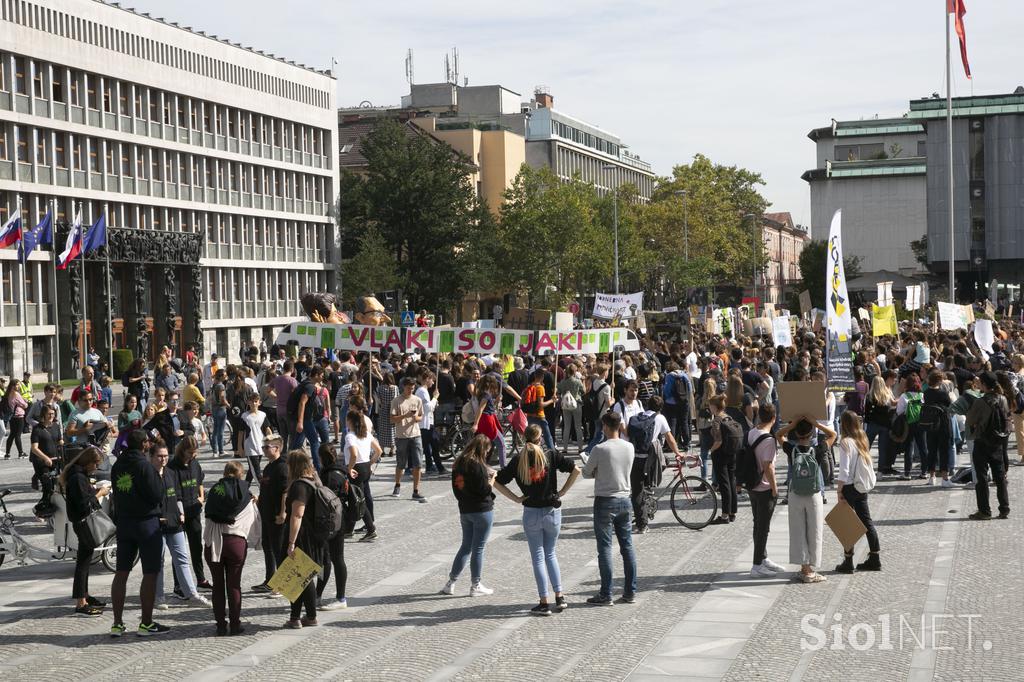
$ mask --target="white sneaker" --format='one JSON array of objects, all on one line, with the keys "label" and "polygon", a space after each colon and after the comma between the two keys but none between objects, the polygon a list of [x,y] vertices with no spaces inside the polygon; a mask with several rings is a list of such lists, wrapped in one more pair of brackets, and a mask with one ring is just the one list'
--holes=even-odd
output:
[{"label": "white sneaker", "polygon": [[204,596],[200,594],[196,594],[189,599],[189,602],[193,604],[199,604],[208,607],[213,606],[210,600]]},{"label": "white sneaker", "polygon": [[782,566],[774,562],[767,558],[765,558],[761,564],[762,567],[777,573],[785,570]]},{"label": "white sneaker", "polygon": [[343,609],[347,608],[347,599],[336,599],[323,602],[321,599],[321,603],[318,607],[318,610],[329,611]]},{"label": "white sneaker", "polygon": [[446,583],[442,589],[440,593],[448,595],[453,595],[454,593],[455,580],[449,579]]},{"label": "white sneaker", "polygon": [[755,579],[766,578],[772,578],[776,577],[776,572],[762,565],[753,565],[750,571],[750,577]]},{"label": "white sneaker", "polygon": [[471,586],[470,593],[471,597],[481,596],[485,596],[493,594],[494,590],[485,586],[481,583],[478,583]]},{"label": "white sneaker", "polygon": [[165,602],[162,602],[154,604],[155,609],[164,611],[169,610],[169,605]]},{"label": "white sneaker", "polygon": [[930,486],[934,486],[935,484],[935,479],[934,475],[930,475],[927,480],[927,485]]},{"label": "white sneaker", "polygon": [[949,479],[942,479],[941,483],[941,487],[948,488],[959,487],[954,482]]}]

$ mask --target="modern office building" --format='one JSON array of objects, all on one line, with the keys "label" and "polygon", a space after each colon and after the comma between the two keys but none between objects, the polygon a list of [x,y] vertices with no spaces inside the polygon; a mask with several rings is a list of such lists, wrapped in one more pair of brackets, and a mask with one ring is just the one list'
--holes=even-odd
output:
[{"label": "modern office building", "polygon": [[78,299],[82,289],[79,265],[54,273],[51,251],[35,250],[23,277],[15,248],[0,250],[0,374],[21,372],[24,347],[20,287],[25,286],[31,371],[50,373],[59,354],[64,377],[71,372],[81,350],[80,336],[107,359],[107,304],[111,306],[113,345],[151,358],[162,345],[173,345],[179,354],[191,345],[223,355],[239,348],[241,340],[271,339],[278,327],[300,315],[299,295],[304,291],[332,289],[335,236],[331,212],[337,186],[335,79],[330,72],[306,67],[191,28],[95,0],[0,0],[0,220],[6,220],[20,204],[24,223],[31,228],[53,207],[59,224],[56,251],[60,251],[75,210],[87,226],[106,212],[112,277],[104,292],[105,259],[96,252],[86,259],[84,311]]},{"label": "modern office building", "polygon": [[[817,142],[818,168],[803,174],[811,187],[813,235],[817,238],[827,235],[829,219],[836,208],[843,208],[844,246],[849,253],[863,257],[863,271],[890,270],[912,275],[919,268],[908,243],[927,235],[928,270],[944,282],[948,272],[950,232],[948,190],[949,164],[945,99],[936,96],[910,101],[909,111],[899,119],[835,122],[829,127],[812,131],[809,137]],[[1002,298],[1009,284],[1014,292],[1024,279],[1024,88],[1019,87],[1011,94],[953,98],[954,258],[958,297],[968,299],[983,295],[992,279],[999,281]]]}]

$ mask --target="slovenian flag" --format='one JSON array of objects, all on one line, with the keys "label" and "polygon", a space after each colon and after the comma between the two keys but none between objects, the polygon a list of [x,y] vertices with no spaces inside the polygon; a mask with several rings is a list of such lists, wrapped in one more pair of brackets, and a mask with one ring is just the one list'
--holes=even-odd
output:
[{"label": "slovenian flag", "polygon": [[46,215],[40,223],[33,229],[24,232],[22,241],[19,247],[19,260],[26,259],[37,246],[49,245],[53,243],[52,216],[51,212],[47,211]]},{"label": "slovenian flag", "polygon": [[8,247],[18,241],[22,238],[22,225],[19,211],[6,222],[0,230],[0,248]]},{"label": "slovenian flag", "polygon": [[64,251],[59,255],[58,260],[57,269],[62,270],[67,268],[68,264],[80,255],[82,247],[82,233],[81,212],[80,209],[76,216],[71,230],[68,235]]}]

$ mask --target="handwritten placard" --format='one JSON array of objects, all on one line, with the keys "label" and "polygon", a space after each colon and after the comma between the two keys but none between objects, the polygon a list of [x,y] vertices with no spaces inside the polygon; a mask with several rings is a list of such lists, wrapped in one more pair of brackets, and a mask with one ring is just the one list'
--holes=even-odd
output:
[{"label": "handwritten placard", "polygon": [[300,549],[296,548],[294,554],[283,561],[267,584],[270,588],[284,596],[292,603],[298,600],[304,590],[310,583],[316,575],[322,571],[321,567]]}]

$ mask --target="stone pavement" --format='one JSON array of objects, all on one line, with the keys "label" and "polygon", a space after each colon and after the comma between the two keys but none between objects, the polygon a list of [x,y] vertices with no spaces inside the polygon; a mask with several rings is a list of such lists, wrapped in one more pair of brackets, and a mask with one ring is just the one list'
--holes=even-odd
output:
[{"label": "stone pavement", "polygon": [[[70,616],[71,561],[17,567],[9,557],[0,570],[0,675],[3,679],[382,680],[524,680],[816,679],[1019,680],[1024,658],[1017,641],[1024,594],[1020,540],[1024,518],[1018,514],[1005,521],[971,522],[965,516],[974,510],[974,490],[929,488],[921,481],[882,481],[871,499],[883,549],[883,572],[839,576],[830,569],[842,557],[838,544],[826,530],[826,583],[809,586],[791,581],[790,574],[757,582],[747,577],[752,549],[750,512],[742,500],[737,523],[696,532],[681,528],[664,508],[647,534],[635,537],[640,573],[638,603],[597,609],[582,603],[599,585],[591,520],[592,482],[581,480],[565,499],[558,552],[570,608],[547,619],[529,616],[536,594],[518,509],[499,495],[495,524],[485,558],[484,582],[497,590],[491,597],[469,598],[468,568],[452,597],[439,595],[460,537],[457,510],[447,479],[425,482],[429,504],[415,504],[407,482],[401,500],[389,497],[393,460],[383,461],[373,484],[381,538],[373,544],[347,543],[349,609],[320,614],[320,627],[283,631],[287,602],[247,592],[264,577],[260,551],[250,552],[243,581],[245,636],[215,639],[209,610],[176,604],[156,617],[174,629],[162,638],[109,640],[110,615],[92,619]],[[0,461],[0,487],[14,487],[10,507],[41,545],[51,538],[28,512],[37,497],[27,486],[30,469],[25,461]],[[779,563],[788,564],[787,506],[780,506],[773,522],[768,554]],[[97,565],[91,577],[92,592],[106,599],[112,575]],[[1011,467],[1011,501],[1022,499],[1024,468]],[[125,621],[133,629],[138,623],[137,603],[130,598]],[[221,462],[203,458],[210,485]],[[138,575],[128,585],[137,594]]]}]

